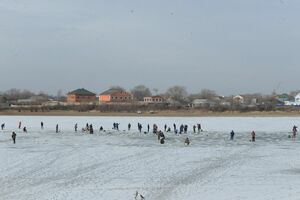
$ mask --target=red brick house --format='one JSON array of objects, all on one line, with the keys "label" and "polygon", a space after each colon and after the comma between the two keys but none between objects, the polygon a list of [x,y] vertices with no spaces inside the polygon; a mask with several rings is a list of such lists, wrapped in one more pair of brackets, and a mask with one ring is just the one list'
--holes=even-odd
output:
[{"label": "red brick house", "polygon": [[70,103],[86,103],[95,102],[96,100],[96,94],[89,91],[83,88],[81,88],[68,93],[67,96],[67,102]]},{"label": "red brick house", "polygon": [[101,103],[118,102],[132,102],[133,98],[132,94],[130,94],[130,93],[120,89],[110,89],[100,94],[99,99],[99,100]]}]

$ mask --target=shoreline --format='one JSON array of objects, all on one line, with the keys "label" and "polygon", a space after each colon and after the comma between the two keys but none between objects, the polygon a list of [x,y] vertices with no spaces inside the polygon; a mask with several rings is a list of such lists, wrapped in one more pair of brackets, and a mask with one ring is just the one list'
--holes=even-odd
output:
[{"label": "shoreline", "polygon": [[117,116],[123,117],[127,117],[125,116],[132,117],[300,117],[300,111],[290,111],[292,112],[284,111],[279,111],[257,112],[259,111],[245,112],[229,111],[223,112],[201,111],[177,110],[179,111],[159,111],[152,113],[147,112],[143,112],[139,114],[135,112],[108,112],[90,111],[86,112],[70,111],[56,111],[38,112],[24,111],[20,112],[16,111],[1,111],[0,116],[94,116],[119,117]]}]

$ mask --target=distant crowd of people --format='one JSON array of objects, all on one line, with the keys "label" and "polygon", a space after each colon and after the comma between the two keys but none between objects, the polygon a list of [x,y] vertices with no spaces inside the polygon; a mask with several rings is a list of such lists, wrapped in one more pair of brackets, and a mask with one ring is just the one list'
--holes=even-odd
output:
[{"label": "distant crowd of people", "polygon": [[[152,127],[152,133],[157,135],[159,143],[164,145],[165,141],[165,136],[164,131],[165,133],[171,132],[171,127],[167,126],[167,124],[165,124],[163,128],[164,132],[162,130],[159,130],[157,124],[153,124]],[[181,124],[178,131],[176,124],[174,122],[173,127],[173,132],[176,134],[187,134],[188,132],[188,125]],[[86,126],[82,128],[82,132],[93,134],[94,132],[93,125],[91,124],[86,123]],[[137,123],[138,132],[146,134],[150,132],[150,124],[147,124],[147,129],[143,133],[143,126],[141,123]],[[203,131],[200,122],[199,124],[193,125],[192,129],[193,133],[199,133]],[[292,138],[296,138],[297,133],[298,131],[297,129],[298,127],[294,125],[292,129],[292,134],[287,137]],[[119,127],[120,123],[114,122],[113,125],[112,129],[118,131],[119,131]],[[255,142],[256,138],[256,134],[254,130],[251,133],[251,142]],[[235,134],[236,133],[232,130],[229,135],[230,139],[230,140],[234,140]],[[16,142],[16,134],[14,130],[12,133],[12,138],[14,145]],[[184,142],[185,145],[190,145],[190,139],[187,137]],[[56,133],[60,133],[59,126],[60,125],[56,124],[55,131]],[[77,132],[78,130],[78,126],[77,122],[74,126],[74,131]],[[18,124],[18,129],[22,129],[22,123],[21,120]],[[5,123],[1,123],[1,130],[5,130]],[[105,132],[104,128],[100,125],[99,131],[101,132]],[[40,124],[41,129],[44,129],[44,123],[43,120]],[[23,126],[23,132],[27,134],[27,130],[26,126]],[[132,126],[130,122],[127,126],[128,127],[128,131],[130,131]]]}]

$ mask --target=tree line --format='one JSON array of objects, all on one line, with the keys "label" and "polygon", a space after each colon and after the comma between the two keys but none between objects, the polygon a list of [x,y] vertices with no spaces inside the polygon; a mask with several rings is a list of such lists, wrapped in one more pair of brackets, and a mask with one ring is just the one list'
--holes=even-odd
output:
[{"label": "tree line", "polygon": [[[135,101],[143,101],[144,97],[156,95],[160,96],[168,100],[174,104],[180,105],[184,105],[189,103],[196,99],[206,99],[212,101],[217,101],[221,98],[230,102],[231,102],[234,95],[224,96],[219,95],[213,90],[207,89],[203,89],[196,93],[192,93],[190,94],[184,86],[173,86],[169,88],[164,92],[158,93],[159,90],[155,88],[151,90],[150,88],[143,85],[137,85],[128,91],[133,95]],[[50,95],[45,92],[41,92],[35,93],[29,90],[23,90],[13,88],[15,89],[10,89],[4,92],[0,92],[0,103],[11,101],[15,101],[21,99],[27,99],[38,96],[42,101],[42,99],[46,100],[51,99],[61,101],[65,101],[66,97],[66,94],[63,94],[62,90],[58,90],[57,95]],[[250,104],[253,99],[257,99],[257,102],[262,102],[265,104],[276,104],[276,97],[279,95],[274,92],[271,94],[262,94],[258,93],[248,94],[241,94],[245,99],[245,104]],[[296,91],[293,91],[287,94],[289,100],[292,100],[297,93],[300,93],[300,89]],[[109,89],[116,89],[125,90],[122,86],[113,86]]]}]

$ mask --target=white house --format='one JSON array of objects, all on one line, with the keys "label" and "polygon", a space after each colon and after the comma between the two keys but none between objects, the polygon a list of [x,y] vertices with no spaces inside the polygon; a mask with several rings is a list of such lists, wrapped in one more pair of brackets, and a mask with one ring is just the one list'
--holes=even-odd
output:
[{"label": "white house", "polygon": [[300,93],[299,93],[295,96],[295,100],[293,101],[285,101],[284,104],[288,106],[300,106]]},{"label": "white house", "polygon": [[238,95],[233,97],[233,101],[236,103],[243,104],[244,102],[244,97],[240,96],[242,95]]}]

